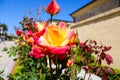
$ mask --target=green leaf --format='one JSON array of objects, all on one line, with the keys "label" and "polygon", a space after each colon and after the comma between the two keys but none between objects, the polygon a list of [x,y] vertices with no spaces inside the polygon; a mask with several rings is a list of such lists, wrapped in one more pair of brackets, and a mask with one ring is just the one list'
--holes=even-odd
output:
[{"label": "green leaf", "polygon": [[81,61],[80,56],[76,56],[75,58],[75,62],[79,63]]},{"label": "green leaf", "polygon": [[40,63],[37,64],[37,69],[41,68],[40,67]]},{"label": "green leaf", "polygon": [[8,48],[6,47],[4,47],[2,51],[2,52],[7,51],[8,51]]}]

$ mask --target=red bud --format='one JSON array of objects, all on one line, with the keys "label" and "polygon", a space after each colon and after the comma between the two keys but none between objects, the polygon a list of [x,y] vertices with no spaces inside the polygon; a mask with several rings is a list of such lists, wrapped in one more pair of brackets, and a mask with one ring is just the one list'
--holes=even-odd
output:
[{"label": "red bud", "polygon": [[46,11],[48,13],[52,15],[59,13],[60,9],[60,8],[56,1],[55,0],[51,0],[53,1],[47,6]]},{"label": "red bud", "polygon": [[16,30],[17,37],[18,36],[20,36],[22,32],[21,30]]}]

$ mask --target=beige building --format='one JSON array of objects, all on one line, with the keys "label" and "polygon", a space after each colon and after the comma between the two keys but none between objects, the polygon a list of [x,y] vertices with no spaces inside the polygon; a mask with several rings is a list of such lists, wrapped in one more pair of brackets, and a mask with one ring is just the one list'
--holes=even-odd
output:
[{"label": "beige building", "polygon": [[70,26],[71,29],[75,29],[75,30],[77,29],[79,36],[81,41],[84,41],[88,39],[96,40],[98,42],[102,42],[103,46],[104,45],[112,46],[112,49],[107,53],[113,56],[114,63],[111,65],[112,67],[120,69],[120,0],[95,0],[91,2],[85,6],[77,10],[70,15],[72,16],[75,23],[71,25]]}]

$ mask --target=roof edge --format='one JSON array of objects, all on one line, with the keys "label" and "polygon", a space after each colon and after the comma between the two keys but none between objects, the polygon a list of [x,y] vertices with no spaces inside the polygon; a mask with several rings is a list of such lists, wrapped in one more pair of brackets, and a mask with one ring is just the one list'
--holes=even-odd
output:
[{"label": "roof edge", "polygon": [[[54,20],[57,21],[62,21],[69,22],[73,22],[71,21],[59,19],[52,19],[54,22]],[[50,21],[50,19],[47,20]]]},{"label": "roof edge", "polygon": [[92,17],[86,19],[73,24],[73,25],[70,26],[70,28],[74,28],[81,24],[83,24],[90,21],[96,20],[101,18],[106,17],[110,15],[120,13],[120,7],[116,8],[115,8],[106,12],[102,13]]},{"label": "roof edge", "polygon": [[80,8],[71,13],[70,16],[73,16],[71,15],[82,9],[86,7],[96,1],[98,0],[92,0],[92,1],[88,3]]}]

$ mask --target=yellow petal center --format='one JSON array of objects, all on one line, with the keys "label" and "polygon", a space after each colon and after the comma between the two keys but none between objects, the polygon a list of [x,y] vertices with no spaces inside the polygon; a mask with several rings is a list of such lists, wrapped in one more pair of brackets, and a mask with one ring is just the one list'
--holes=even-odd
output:
[{"label": "yellow petal center", "polygon": [[48,34],[46,35],[45,36],[46,39],[50,45],[59,46],[66,40],[67,36],[66,31],[62,30],[56,26],[54,26],[50,27],[52,26],[48,27]]}]

